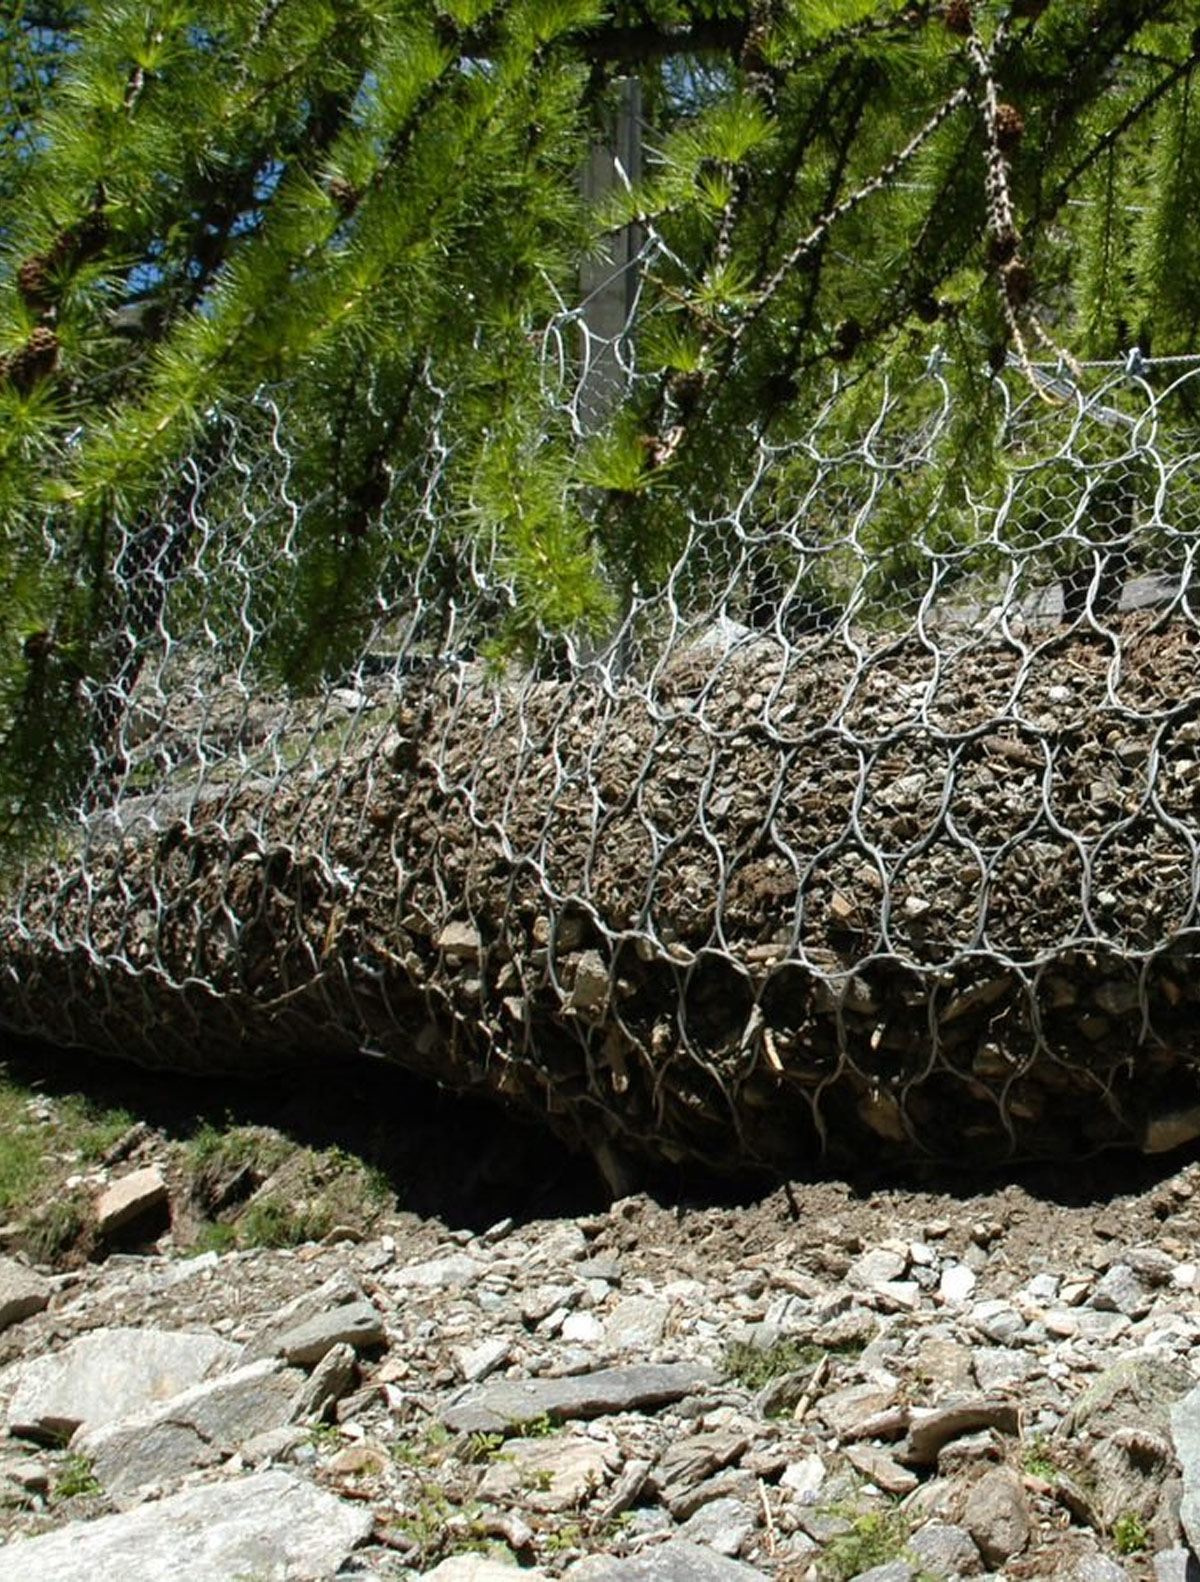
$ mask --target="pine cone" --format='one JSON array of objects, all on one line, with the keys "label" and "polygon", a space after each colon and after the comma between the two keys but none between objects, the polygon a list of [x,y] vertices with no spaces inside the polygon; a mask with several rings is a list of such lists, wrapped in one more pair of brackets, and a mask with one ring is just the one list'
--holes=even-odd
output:
[{"label": "pine cone", "polygon": [[33,329],[24,346],[8,358],[5,373],[8,382],[22,394],[28,394],[36,384],[53,373],[57,364],[59,348],[58,338],[51,327],[42,325]]},{"label": "pine cone", "polygon": [[1020,307],[1027,303],[1032,293],[1034,282],[1033,274],[1025,260],[1016,255],[1002,267],[1000,272],[1004,290],[1010,302]]},{"label": "pine cone", "polygon": [[1007,103],[1000,103],[997,107],[995,122],[995,133],[998,144],[1002,152],[1009,153],[1019,145],[1025,133],[1025,120],[1020,110],[1014,105]]},{"label": "pine cone", "polygon": [[39,253],[30,255],[19,266],[16,279],[17,287],[22,300],[31,312],[41,314],[49,311],[54,305],[54,294],[52,281],[53,261],[48,254]]},{"label": "pine cone", "polygon": [[969,36],[973,28],[972,11],[968,0],[949,0],[942,13],[944,26],[948,32],[960,36]]},{"label": "pine cone", "polygon": [[70,234],[73,239],[73,251],[77,262],[84,262],[98,255],[109,242],[110,228],[107,216],[102,209],[93,209],[76,225],[70,228]]}]

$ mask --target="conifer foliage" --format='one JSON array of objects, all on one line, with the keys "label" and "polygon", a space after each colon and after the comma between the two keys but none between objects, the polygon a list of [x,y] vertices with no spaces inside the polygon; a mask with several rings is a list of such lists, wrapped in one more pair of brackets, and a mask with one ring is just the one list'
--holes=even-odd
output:
[{"label": "conifer foliage", "polygon": [[[26,0],[14,0],[0,24],[0,792],[26,811],[70,782],[73,761],[101,751],[118,687],[162,614],[156,602],[186,555],[189,475],[220,463],[219,412],[266,385],[283,396],[297,446],[289,488],[313,502],[293,582],[277,590],[291,649],[265,658],[293,684],[339,660],[356,612],[396,588],[428,549],[428,481],[436,456],[450,585],[481,534],[499,545],[513,591],[500,639],[605,624],[627,588],[664,575],[693,504],[721,493],[761,435],[800,433],[835,368],[862,380],[942,347],[964,375],[1011,356],[1195,350],[1200,332],[1200,246],[1191,211],[1200,171],[1200,7],[1180,0],[948,0],[760,0]],[[581,269],[617,232],[639,239],[641,277],[625,363],[638,372],[599,423],[546,397],[544,326],[578,297]],[[580,172],[630,78],[641,87],[645,167],[598,204],[585,201]]]}]

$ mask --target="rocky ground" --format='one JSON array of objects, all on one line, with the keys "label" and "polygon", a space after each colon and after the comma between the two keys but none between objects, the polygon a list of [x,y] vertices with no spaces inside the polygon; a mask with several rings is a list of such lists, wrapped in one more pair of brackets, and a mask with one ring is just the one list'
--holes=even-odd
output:
[{"label": "rocky ground", "polygon": [[[1068,1175],[894,1183],[818,1179],[717,1200],[682,1181],[674,1196],[607,1201],[573,1161],[502,1117],[427,1097],[384,1074],[243,1094],[34,1059],[20,1073],[43,1072],[8,1129],[41,1137],[59,1200],[87,1204],[54,1243],[44,1233],[55,1205],[39,1202],[9,1218],[0,1265],[0,1573],[10,1582],[52,1577],[221,1579],[419,1577],[485,1582],[510,1574],[594,1582],[956,1578],[1184,1579],[1197,1573],[1188,1545],[1200,1542],[1200,1382],[1191,1360],[1200,1329],[1200,1163],[1193,1154],[1155,1162],[1113,1155]],[[97,1159],[68,1148],[63,1123],[81,1079],[124,1119]],[[368,1179],[358,1166],[381,1133],[390,1145]]]}]

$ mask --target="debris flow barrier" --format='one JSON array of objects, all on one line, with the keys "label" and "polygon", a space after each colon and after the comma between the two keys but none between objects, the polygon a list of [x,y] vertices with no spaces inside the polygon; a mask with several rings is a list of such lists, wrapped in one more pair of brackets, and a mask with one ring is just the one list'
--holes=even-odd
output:
[{"label": "debris flow barrier", "polygon": [[220,413],[155,512],[124,524],[114,565],[125,592],[104,681],[89,684],[93,742],[79,795],[6,882],[0,905],[0,1020],[11,1030],[189,1072],[277,1069],[300,1055],[382,1057],[449,1087],[503,1097],[590,1149],[616,1187],[636,1161],[789,1172],[826,1158],[990,1160],[1079,1156],[1119,1144],[1163,1150],[1200,1135],[1200,597],[1195,564],[1200,523],[1200,365],[1132,360],[1124,365],[982,374],[996,438],[987,467],[949,467],[963,424],[937,361],[907,388],[837,388],[804,436],[755,440],[738,486],[690,515],[671,564],[653,588],[620,588],[603,638],[566,634],[500,663],[489,646],[513,602],[502,546],[451,529],[441,511],[436,387],[409,540],[422,546],[393,586],[380,586],[349,660],[300,684],[267,660],[305,565],[307,501],[296,490],[288,409],[269,393]]}]

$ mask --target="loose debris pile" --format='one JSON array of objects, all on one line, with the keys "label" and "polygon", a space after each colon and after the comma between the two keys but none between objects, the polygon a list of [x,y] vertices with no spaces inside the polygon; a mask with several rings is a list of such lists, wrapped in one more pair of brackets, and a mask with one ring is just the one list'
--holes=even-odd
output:
[{"label": "loose debris pile", "polygon": [[641,676],[598,663],[563,679],[494,684],[469,663],[397,684],[363,682],[322,719],[334,747],[278,779],[183,780],[91,818],[80,852],[49,864],[0,933],[0,1015],[40,1035],[193,1070],[369,1051],[448,1086],[501,1094],[587,1145],[617,1187],[632,1159],[797,1172],[819,1156],[1073,1156],[1123,1142],[1164,1149],[1200,1133],[1200,978],[1195,969],[1200,817],[1200,628],[1180,599],[1169,609],[1026,623],[1016,611],[888,636],[842,627],[798,641],[746,629],[689,645]]}]

